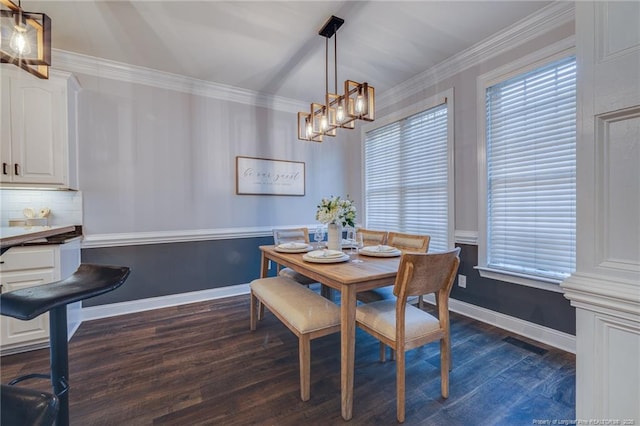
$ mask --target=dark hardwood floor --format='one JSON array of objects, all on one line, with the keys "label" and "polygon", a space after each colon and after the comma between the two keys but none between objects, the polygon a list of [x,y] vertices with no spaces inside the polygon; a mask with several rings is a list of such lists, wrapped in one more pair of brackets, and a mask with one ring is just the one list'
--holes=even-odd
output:
[{"label": "dark hardwood floor", "polygon": [[[248,295],[155,310],[83,323],[70,343],[70,411],[72,425],[300,425],[346,425],[340,415],[340,386],[339,333],[312,341],[311,399],[303,403],[299,397],[297,339],[269,312],[254,333],[249,331]],[[459,315],[451,314],[453,369],[450,376],[450,397],[445,400],[440,397],[439,361],[437,342],[407,353],[407,425],[532,425],[534,419],[575,419],[575,356],[534,342],[528,348],[523,338]],[[396,425],[395,394],[395,362],[378,362],[378,343],[359,329],[357,333],[354,404],[352,425]],[[19,374],[48,371],[48,350],[39,350],[1,358],[1,379],[3,384]],[[25,382],[31,387],[48,390],[47,381]],[[519,340],[509,341],[509,335]]]}]

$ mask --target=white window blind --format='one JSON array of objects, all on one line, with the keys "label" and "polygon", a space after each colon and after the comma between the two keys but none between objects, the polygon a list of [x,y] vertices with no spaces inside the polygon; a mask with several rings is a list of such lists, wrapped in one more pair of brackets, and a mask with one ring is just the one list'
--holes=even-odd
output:
[{"label": "white window blind", "polygon": [[365,144],[365,188],[366,228],[418,234],[426,234],[431,237],[429,251],[444,251],[448,249],[448,133],[447,105],[443,104],[376,129],[366,133]]},{"label": "white window blind", "polygon": [[576,196],[576,70],[575,57],[569,57],[502,82],[486,89],[487,192],[487,267],[558,282],[567,277],[575,270]]}]

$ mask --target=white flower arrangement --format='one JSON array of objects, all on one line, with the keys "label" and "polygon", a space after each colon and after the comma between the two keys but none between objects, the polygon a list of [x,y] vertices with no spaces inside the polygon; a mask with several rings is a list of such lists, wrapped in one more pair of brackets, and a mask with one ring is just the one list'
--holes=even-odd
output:
[{"label": "white flower arrangement", "polygon": [[335,197],[323,198],[317,207],[316,220],[324,224],[339,224],[344,227],[348,225],[353,227],[355,225],[356,213],[356,209],[353,201],[348,198],[342,200],[339,196]]}]

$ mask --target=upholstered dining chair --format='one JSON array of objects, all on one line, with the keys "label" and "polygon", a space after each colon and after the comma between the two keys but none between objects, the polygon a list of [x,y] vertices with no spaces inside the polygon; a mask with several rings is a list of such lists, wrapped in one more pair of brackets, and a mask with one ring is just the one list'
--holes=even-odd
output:
[{"label": "upholstered dining chair", "polygon": [[[308,243],[310,242],[308,228],[296,228],[294,229],[273,229],[274,244],[277,245],[290,242],[299,242]],[[277,265],[278,275],[289,278],[303,285],[308,286],[315,283],[316,281],[301,274],[289,268],[281,268],[281,265]]]},{"label": "upholstered dining chair", "polygon": [[363,228],[357,228],[355,232],[363,234],[363,240],[364,246],[372,246],[386,244],[387,238],[387,231],[381,231],[371,230]]},{"label": "upholstered dining chair", "polygon": [[387,244],[397,248],[404,252],[411,252],[426,253],[428,250],[430,240],[430,236],[428,235],[409,234],[394,232],[388,232]]},{"label": "upholstered dining chair", "polygon": [[[434,341],[440,341],[441,394],[443,398],[448,398],[449,393],[450,335],[448,302],[451,289],[458,269],[460,248],[442,253],[406,253],[402,255],[394,287],[395,300],[385,300],[361,305],[356,308],[356,325],[379,340],[382,349],[386,345],[390,346],[396,353],[397,420],[403,423],[405,419],[405,352]],[[438,318],[406,302],[408,297],[435,292],[438,303]]]},{"label": "upholstered dining chair", "polygon": [[[385,244],[395,247],[402,251],[403,253],[412,252],[427,253],[430,240],[430,236],[426,235],[399,233],[397,232],[388,232]],[[357,293],[357,299],[364,303],[369,303],[381,300],[387,300],[394,299],[393,290],[393,286],[388,286]],[[421,294],[418,298],[418,307],[423,308],[423,299]]]}]

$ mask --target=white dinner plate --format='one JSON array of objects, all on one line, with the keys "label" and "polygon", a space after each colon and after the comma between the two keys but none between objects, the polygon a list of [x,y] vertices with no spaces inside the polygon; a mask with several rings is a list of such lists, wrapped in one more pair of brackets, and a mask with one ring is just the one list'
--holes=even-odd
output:
[{"label": "white dinner plate", "polygon": [[287,243],[281,244],[275,247],[275,251],[279,252],[290,253],[304,253],[309,252],[314,249],[311,245],[303,243],[297,243]]},{"label": "white dinner plate", "polygon": [[367,256],[380,257],[396,257],[402,254],[401,250],[388,246],[368,246],[359,250],[359,254]]},{"label": "white dinner plate", "polygon": [[330,250],[316,250],[303,255],[303,260],[314,263],[337,263],[346,261],[351,258],[346,254],[338,251]]}]

